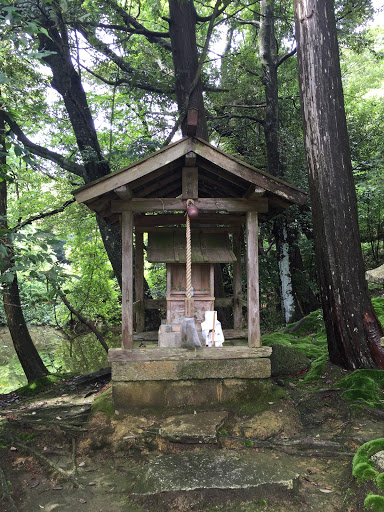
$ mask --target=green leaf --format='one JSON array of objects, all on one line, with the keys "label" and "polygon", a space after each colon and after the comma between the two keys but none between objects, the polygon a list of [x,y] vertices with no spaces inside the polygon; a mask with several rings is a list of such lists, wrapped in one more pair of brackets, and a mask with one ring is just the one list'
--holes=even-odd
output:
[{"label": "green leaf", "polygon": [[16,157],[18,157],[22,155],[22,151],[20,147],[15,145],[13,148],[14,152]]},{"label": "green leaf", "polygon": [[0,84],[5,84],[10,82],[12,81],[8,78],[6,76],[3,72],[0,72]]},{"label": "green leaf", "polygon": [[11,284],[14,280],[15,276],[15,274],[10,271],[8,271],[3,274],[2,275],[0,281],[7,284]]}]

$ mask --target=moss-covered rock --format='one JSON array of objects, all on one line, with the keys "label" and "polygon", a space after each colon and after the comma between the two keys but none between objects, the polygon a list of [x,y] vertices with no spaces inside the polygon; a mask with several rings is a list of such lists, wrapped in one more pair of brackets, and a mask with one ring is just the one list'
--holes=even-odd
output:
[{"label": "moss-covered rock", "polygon": [[364,502],[364,504],[365,510],[375,512],[384,512],[384,497],[379,495],[369,494],[366,498]]},{"label": "moss-covered rock", "polygon": [[301,371],[308,369],[311,363],[310,359],[294,348],[275,343],[272,347],[271,362],[271,372],[272,376],[294,375]]}]

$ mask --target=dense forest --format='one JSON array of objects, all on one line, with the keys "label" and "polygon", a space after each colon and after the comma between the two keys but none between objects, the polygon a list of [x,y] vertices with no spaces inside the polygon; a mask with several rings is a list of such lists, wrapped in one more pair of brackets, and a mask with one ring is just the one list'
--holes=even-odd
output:
[{"label": "dense forest", "polygon": [[[52,325],[60,329],[71,352],[80,333],[91,332],[93,345],[102,351],[119,342],[115,337],[121,322],[121,242],[119,232],[73,201],[71,191],[141,158],[180,138],[185,131],[185,110],[192,105],[205,113],[198,135],[231,154],[302,189],[309,189],[300,97],[294,6],[284,0],[209,1],[63,0],[0,1],[1,28],[0,205],[0,232],[1,282],[4,306],[0,311],[0,324],[15,324],[20,342],[13,340],[29,381],[47,372],[48,360],[39,361],[32,340],[28,341],[28,329],[22,331],[22,312],[28,325]],[[384,263],[384,110],[383,93],[384,61],[384,30],[372,22],[375,15],[371,0],[336,0],[335,7],[340,64],[363,260],[367,271]],[[303,207],[295,207],[261,226],[259,249],[260,258],[261,326],[266,333],[303,318],[324,305],[320,266],[316,264],[311,200]],[[166,281],[164,265],[145,263],[146,293],[153,298],[164,298]],[[231,295],[232,265],[221,265],[221,296]],[[162,312],[152,312],[146,316],[146,330],[157,330]],[[330,187],[343,193],[344,182],[336,175]],[[370,285],[371,296],[383,294],[382,285]],[[223,327],[231,328],[231,313],[223,314]],[[348,361],[334,353],[334,360],[348,368]],[[344,248],[351,258],[358,260],[359,255]],[[357,310],[363,303],[351,296]]]}]

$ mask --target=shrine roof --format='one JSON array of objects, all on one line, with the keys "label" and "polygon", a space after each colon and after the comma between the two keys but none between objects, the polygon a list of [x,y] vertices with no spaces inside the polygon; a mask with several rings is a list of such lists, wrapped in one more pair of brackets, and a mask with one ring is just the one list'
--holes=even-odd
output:
[{"label": "shrine roof", "polygon": [[[268,201],[268,214],[265,218],[273,216],[293,204],[303,205],[306,201],[306,192],[280,179],[268,174],[237,158],[224,152],[198,137],[185,137],[180,140],[130,165],[83,186],[72,192],[78,203],[84,203],[112,224],[119,222],[119,211],[116,207],[116,201],[137,201],[144,199],[179,198],[182,193],[182,169],[187,165],[192,165],[198,169],[198,198],[254,199],[261,197]],[[166,208],[158,208],[158,210],[164,212]]]}]

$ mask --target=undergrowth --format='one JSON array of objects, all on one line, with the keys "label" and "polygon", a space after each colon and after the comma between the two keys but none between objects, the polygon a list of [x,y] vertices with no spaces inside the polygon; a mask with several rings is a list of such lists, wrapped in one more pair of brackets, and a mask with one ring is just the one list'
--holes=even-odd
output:
[{"label": "undergrowth", "polygon": [[[321,310],[316,310],[308,315],[302,322],[297,329],[290,333],[282,332],[294,328],[295,324],[291,324],[279,331],[263,335],[262,340],[263,345],[268,346],[279,344],[291,347],[296,349],[312,360],[311,368],[307,374],[303,379],[306,383],[318,379],[323,372],[328,359],[328,348],[325,327]],[[357,370],[337,384],[346,389],[344,396],[349,400],[357,401],[362,401],[373,407],[384,407],[383,395],[382,391],[384,388],[384,372],[374,373],[374,370]],[[384,297],[372,298],[373,306],[380,322],[384,327]]]}]

